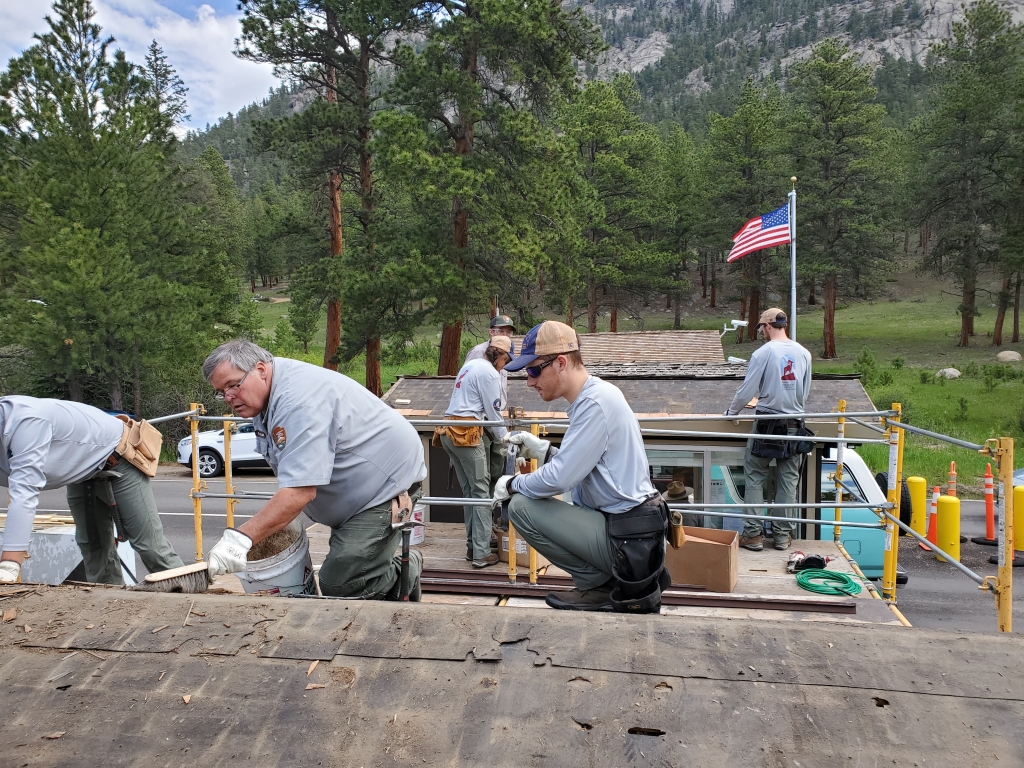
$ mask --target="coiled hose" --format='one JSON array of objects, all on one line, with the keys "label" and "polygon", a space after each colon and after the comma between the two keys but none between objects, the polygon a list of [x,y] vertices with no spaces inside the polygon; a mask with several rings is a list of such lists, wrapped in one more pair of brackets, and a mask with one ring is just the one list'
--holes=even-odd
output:
[{"label": "coiled hose", "polygon": [[797,585],[806,590],[818,594],[836,596],[842,595],[855,596],[862,591],[862,586],[848,574],[822,569],[806,569],[797,573],[796,577]]}]

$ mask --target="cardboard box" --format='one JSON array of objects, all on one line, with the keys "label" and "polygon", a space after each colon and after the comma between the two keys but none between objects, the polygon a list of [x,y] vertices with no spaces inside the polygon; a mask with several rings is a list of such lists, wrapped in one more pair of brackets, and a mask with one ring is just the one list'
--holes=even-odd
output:
[{"label": "cardboard box", "polygon": [[[668,546],[666,557],[666,566],[671,574],[673,583],[703,585],[710,591],[728,593],[734,590],[738,577],[738,533],[733,531],[694,527],[683,527],[688,541],[678,550]],[[691,536],[706,540],[696,542]]]},{"label": "cardboard box", "polygon": [[[516,538],[516,561],[518,567],[525,568],[529,568],[529,557],[528,546],[525,540],[518,536]],[[507,532],[498,531],[499,543],[499,550],[498,552],[500,561],[506,563],[509,561],[509,537]],[[536,557],[538,568],[549,565],[551,562],[538,552]]]}]

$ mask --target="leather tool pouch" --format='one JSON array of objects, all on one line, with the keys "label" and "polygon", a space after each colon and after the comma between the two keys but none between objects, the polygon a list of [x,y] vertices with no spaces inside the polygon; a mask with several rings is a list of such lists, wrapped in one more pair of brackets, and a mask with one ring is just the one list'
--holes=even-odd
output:
[{"label": "leather tool pouch", "polygon": [[413,503],[408,491],[404,491],[398,496],[391,500],[391,520],[392,524],[397,524],[405,522],[411,517]]},{"label": "leather tool pouch", "polygon": [[683,513],[675,510],[669,510],[668,543],[675,549],[681,548],[686,542],[684,527]]},{"label": "leather tool pouch", "polygon": [[[475,447],[481,444],[483,432],[483,426],[467,426],[443,425],[435,428],[432,443],[433,447],[442,447],[440,440],[441,435],[447,435],[455,447]],[[468,417],[452,416],[444,417],[450,420],[479,420],[474,416]]]},{"label": "leather tool pouch", "polygon": [[670,585],[671,579],[664,567],[668,510],[664,501],[659,496],[623,513],[613,514],[605,513],[608,533],[613,552],[613,574],[618,583],[612,590],[611,601],[615,611],[638,613],[654,613],[660,610],[662,590]]},{"label": "leather tool pouch", "polygon": [[116,416],[125,424],[121,439],[115,451],[120,456],[133,465],[149,477],[155,477],[159,459],[162,441],[162,434],[145,420],[137,421],[123,415]]},{"label": "leather tool pouch", "polygon": [[[787,441],[779,440],[761,440],[754,438],[750,450],[752,455],[762,458],[771,459],[783,459],[789,456]],[[753,433],[761,435],[788,435],[788,419],[762,419],[755,422]]]},{"label": "leather tool pouch", "polygon": [[[791,456],[808,454],[813,450],[815,443],[813,439],[808,440],[797,440],[788,442],[789,454]],[[806,428],[803,421],[799,421],[796,429],[794,435],[798,437],[805,437],[813,438],[816,436],[814,432]]]}]

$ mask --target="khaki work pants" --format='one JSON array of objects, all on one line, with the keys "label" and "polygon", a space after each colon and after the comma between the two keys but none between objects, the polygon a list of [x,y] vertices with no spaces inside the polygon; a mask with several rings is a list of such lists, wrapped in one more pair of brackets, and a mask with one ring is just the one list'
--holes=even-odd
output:
[{"label": "khaki work pants", "polygon": [[[489,444],[482,439],[478,446],[456,447],[447,435],[443,435],[440,439],[443,448],[451,459],[464,498],[481,499],[492,498],[490,489],[493,485],[490,476]],[[472,558],[481,560],[491,555],[490,544],[492,525],[492,516],[490,506],[468,506],[463,507],[467,538],[467,549],[472,551]]]}]

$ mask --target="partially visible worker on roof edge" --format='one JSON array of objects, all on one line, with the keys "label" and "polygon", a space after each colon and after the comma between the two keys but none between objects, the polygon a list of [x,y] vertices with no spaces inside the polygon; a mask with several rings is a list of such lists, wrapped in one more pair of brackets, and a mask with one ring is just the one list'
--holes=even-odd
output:
[{"label": "partially visible worker on roof edge", "polygon": [[[511,432],[506,441],[520,445],[519,456],[545,462],[533,473],[501,477],[495,487],[496,505],[509,498],[508,517],[519,535],[554,564],[572,574],[575,590],[548,594],[546,604],[559,609],[597,611],[659,612],[662,592],[672,581],[664,566],[668,509],[649,478],[649,466],[638,422],[618,387],[589,374],[583,364],[578,336],[571,326],[550,320],[533,327],[523,340],[521,353],[505,370],[526,370],[528,383],[546,403],[561,398],[567,399],[569,423],[559,448],[552,447],[549,441],[525,432]],[[570,488],[573,505],[553,498]]]},{"label": "partially visible worker on roof edge", "polygon": [[[320,591],[327,596],[396,600],[401,597],[401,557],[395,554],[402,532],[392,528],[393,516],[399,509],[411,509],[427,473],[421,441],[411,423],[362,386],[340,373],[296,360],[273,357],[270,352],[249,341],[240,338],[218,346],[203,363],[203,376],[238,416],[253,419],[258,451],[265,457],[277,477],[279,489],[254,517],[235,529],[228,529],[207,556],[211,576],[245,570],[249,548],[284,528],[304,510],[310,518],[331,528],[329,552],[319,572]],[[422,557],[415,549],[410,556],[410,599],[419,600]]]},{"label": "partially visible worker on roof edge", "polygon": [[[745,377],[725,415],[738,415],[753,398],[757,398],[755,414],[784,414],[803,415],[811,384],[812,362],[810,352],[787,336],[788,318],[780,308],[768,308],[758,319],[757,332],[767,341],[753,353],[748,364]],[[777,464],[775,503],[795,503],[803,455],[799,441],[761,440],[750,438],[747,442],[744,465],[745,484],[744,501],[751,504],[764,503],[764,489],[772,460]],[[801,419],[764,419],[755,421],[751,431],[757,434],[796,435],[804,427]],[[763,547],[763,523],[747,519],[738,545],[752,551],[761,551]],[[798,524],[772,522],[775,550],[785,550],[789,548]],[[787,508],[782,516],[796,519],[799,515],[796,508]]]},{"label": "partially visible worker on roof edge", "polygon": [[[445,418],[451,420],[501,421],[500,406],[500,374],[512,358],[510,337],[495,334],[490,340],[483,358],[468,360],[457,375]],[[453,424],[436,427],[432,444],[444,449],[452,461],[464,498],[491,499],[491,489],[498,478],[491,476],[489,453],[493,444],[503,453],[507,452],[502,442],[507,432],[504,426],[460,426]],[[494,565],[499,561],[498,555],[491,552],[492,514],[489,506],[464,506],[464,515],[467,537],[467,558],[476,569]],[[503,462],[499,475],[505,470]]]},{"label": "partially visible worker on roof edge", "polygon": [[166,570],[183,564],[164,534],[149,480],[156,473],[161,443],[160,433],[147,423],[116,417],[94,407],[77,402],[19,396],[0,397],[0,484],[8,488],[10,500],[0,556],[0,583],[17,582],[30,545],[31,531],[41,491],[66,486],[68,505],[76,526],[75,537],[82,554],[86,580],[92,583],[123,584],[122,565],[117,553],[117,542],[128,540],[150,572]]},{"label": "partially visible worker on roof edge", "polygon": [[[489,339],[471,348],[465,359],[466,363],[475,359],[482,359],[492,340],[499,337],[511,337],[515,330],[513,320],[508,315],[498,315],[491,319],[489,327]],[[493,494],[494,484],[504,471],[506,453],[500,443],[491,440],[490,435],[485,433],[484,438],[489,465],[490,483],[488,491],[489,496]],[[507,407],[508,379],[507,374],[504,370],[500,370],[500,403],[497,411],[504,413]],[[509,354],[514,356],[515,352],[514,344],[510,344]]]}]

